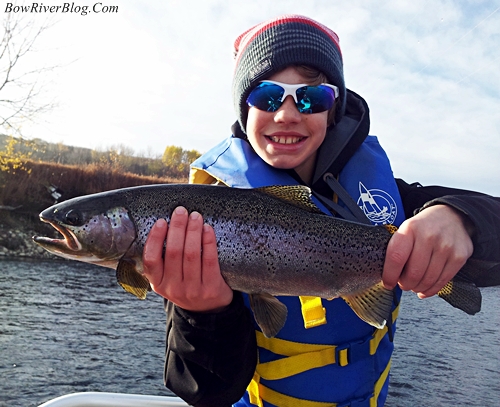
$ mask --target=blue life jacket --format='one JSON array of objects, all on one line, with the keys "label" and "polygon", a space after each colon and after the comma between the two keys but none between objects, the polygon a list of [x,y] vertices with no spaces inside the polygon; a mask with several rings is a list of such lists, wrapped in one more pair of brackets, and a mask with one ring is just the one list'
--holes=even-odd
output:
[{"label": "blue life jacket", "polygon": [[[371,407],[384,405],[388,389],[388,378],[393,345],[387,334],[389,328],[395,331],[395,323],[381,330],[377,330],[360,319],[342,299],[327,300],[311,297],[277,297],[288,307],[288,317],[285,325],[275,338],[266,338],[255,323],[259,356],[255,375],[245,395],[235,406],[303,406],[307,407],[346,406]],[[339,181],[373,224],[393,224],[399,226],[404,220],[404,211],[388,158],[374,136],[368,136],[339,174]],[[271,167],[260,158],[246,141],[239,138],[230,137],[217,145],[193,163],[191,167],[190,183],[212,183],[216,180],[232,187],[248,188],[272,185],[297,185],[297,181],[285,171]],[[398,288],[393,311],[393,323],[397,317],[398,305],[401,293]],[[249,299],[245,296],[247,307]]]}]

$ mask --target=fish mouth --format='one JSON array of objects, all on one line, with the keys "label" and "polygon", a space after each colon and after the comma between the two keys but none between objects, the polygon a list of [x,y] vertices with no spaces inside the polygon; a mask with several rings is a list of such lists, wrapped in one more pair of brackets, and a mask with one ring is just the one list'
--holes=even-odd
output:
[{"label": "fish mouth", "polygon": [[81,250],[81,246],[77,238],[72,231],[54,221],[49,220],[41,217],[40,220],[51,225],[55,229],[62,235],[62,239],[53,238],[38,236],[33,236],[33,241],[49,251],[53,251],[70,254]]}]

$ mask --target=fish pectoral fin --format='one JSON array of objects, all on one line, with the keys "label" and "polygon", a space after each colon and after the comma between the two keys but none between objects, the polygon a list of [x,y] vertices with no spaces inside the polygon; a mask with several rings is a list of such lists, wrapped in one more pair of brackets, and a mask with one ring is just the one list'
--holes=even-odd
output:
[{"label": "fish pectoral fin", "polygon": [[264,335],[268,338],[274,337],[282,328],[286,322],[287,314],[287,307],[276,298],[268,294],[249,294],[250,304],[254,314],[255,319],[262,331]]},{"label": "fish pectoral fin", "polygon": [[342,297],[355,313],[365,322],[381,330],[385,326],[386,322],[391,316],[391,312],[393,304],[393,291],[385,288],[381,282],[362,292],[356,294],[343,296]]},{"label": "fish pectoral fin", "polygon": [[470,315],[474,315],[481,310],[482,296],[480,291],[474,283],[458,279],[453,279],[446,284],[438,293],[438,296],[442,298],[454,307],[463,311]]},{"label": "fish pectoral fin", "polygon": [[116,274],[117,280],[120,286],[126,291],[133,294],[140,299],[145,299],[148,291],[151,291],[149,280],[142,275],[136,270],[134,261],[126,259],[121,259],[116,270]]},{"label": "fish pectoral fin", "polygon": [[309,187],[301,185],[284,186],[280,185],[273,185],[275,186],[270,186],[255,188],[256,190],[293,205],[309,212],[321,214],[324,214],[313,201],[311,197],[311,190]]}]

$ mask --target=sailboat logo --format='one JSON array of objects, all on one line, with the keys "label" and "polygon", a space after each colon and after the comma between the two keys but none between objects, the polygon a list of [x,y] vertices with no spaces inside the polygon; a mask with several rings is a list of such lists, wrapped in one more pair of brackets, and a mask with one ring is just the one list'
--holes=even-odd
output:
[{"label": "sailboat logo", "polygon": [[397,214],[397,207],[393,198],[385,191],[378,189],[372,189],[368,190],[360,181],[359,186],[360,196],[357,202],[358,205],[373,224],[380,225],[391,224],[395,221]]}]

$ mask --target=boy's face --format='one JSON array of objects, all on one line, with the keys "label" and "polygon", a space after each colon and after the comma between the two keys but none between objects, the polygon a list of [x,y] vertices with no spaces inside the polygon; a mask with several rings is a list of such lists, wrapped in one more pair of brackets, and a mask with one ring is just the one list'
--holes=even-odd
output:
[{"label": "boy's face", "polygon": [[[253,107],[249,107],[246,130],[249,142],[260,157],[271,166],[282,169],[295,169],[299,176],[306,182],[310,182],[314,168],[317,150],[324,140],[326,134],[328,111],[312,114],[303,114],[298,111],[293,98],[289,94],[280,108],[275,112],[265,112]],[[297,84],[308,83],[307,79],[300,74],[295,68],[289,67],[267,79],[288,84]]]}]

